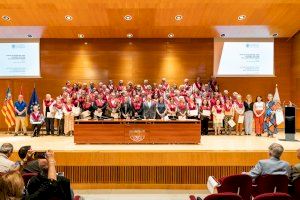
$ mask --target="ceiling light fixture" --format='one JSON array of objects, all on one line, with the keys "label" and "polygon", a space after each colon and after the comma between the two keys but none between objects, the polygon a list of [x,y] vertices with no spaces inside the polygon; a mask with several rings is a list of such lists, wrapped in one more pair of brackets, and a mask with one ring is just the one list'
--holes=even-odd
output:
[{"label": "ceiling light fixture", "polygon": [[223,37],[227,36],[223,33],[219,36]]},{"label": "ceiling light fixture", "polygon": [[28,38],[32,38],[33,36],[30,34],[27,35]]},{"label": "ceiling light fixture", "polygon": [[183,16],[181,15],[176,15],[175,18],[176,21],[179,21],[183,19]]},{"label": "ceiling light fixture", "polygon": [[4,21],[9,21],[10,19],[10,17],[6,15],[3,15],[2,18]]},{"label": "ceiling light fixture", "polygon": [[132,38],[133,36],[133,34],[132,33],[128,33],[127,36],[127,38]]},{"label": "ceiling light fixture", "polygon": [[132,20],[132,16],[130,15],[125,15],[124,18],[127,22],[128,21]]},{"label": "ceiling light fixture", "polygon": [[80,34],[82,33],[78,34],[78,38],[84,38],[84,34]]},{"label": "ceiling light fixture", "polygon": [[173,38],[174,37],[174,33],[169,33],[168,36],[168,38]]},{"label": "ceiling light fixture", "polygon": [[67,21],[72,21],[73,19],[74,18],[70,15],[66,15],[65,18]]},{"label": "ceiling light fixture", "polygon": [[278,36],[278,33],[275,33],[271,36],[276,37]]},{"label": "ceiling light fixture", "polygon": [[241,21],[246,19],[246,15],[240,15],[239,17],[238,15],[238,20]]},{"label": "ceiling light fixture", "polygon": [[88,45],[88,42],[83,43],[86,45]]}]

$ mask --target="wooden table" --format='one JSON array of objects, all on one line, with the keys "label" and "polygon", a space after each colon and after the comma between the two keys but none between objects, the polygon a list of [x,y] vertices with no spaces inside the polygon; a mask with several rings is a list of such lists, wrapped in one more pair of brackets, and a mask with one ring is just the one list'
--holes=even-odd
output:
[{"label": "wooden table", "polygon": [[200,143],[201,127],[200,121],[196,120],[123,120],[76,120],[74,130],[74,142],[77,144],[120,144],[141,143],[148,144],[146,143],[155,144],[196,144]]}]

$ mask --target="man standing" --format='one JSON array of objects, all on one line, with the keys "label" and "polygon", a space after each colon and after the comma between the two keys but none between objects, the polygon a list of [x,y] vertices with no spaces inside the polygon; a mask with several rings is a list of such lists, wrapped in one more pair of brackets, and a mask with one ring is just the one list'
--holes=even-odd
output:
[{"label": "man standing", "polygon": [[18,134],[20,123],[23,130],[23,134],[26,135],[27,135],[26,124],[25,124],[27,109],[27,105],[23,98],[23,95],[19,95],[18,97],[18,101],[16,101],[14,105],[15,107],[16,124],[15,127],[15,136],[19,135]]},{"label": "man standing", "polygon": [[146,101],[143,104],[143,109],[144,119],[155,119],[156,115],[156,107],[155,103],[151,100],[151,95],[149,95],[146,97]]}]

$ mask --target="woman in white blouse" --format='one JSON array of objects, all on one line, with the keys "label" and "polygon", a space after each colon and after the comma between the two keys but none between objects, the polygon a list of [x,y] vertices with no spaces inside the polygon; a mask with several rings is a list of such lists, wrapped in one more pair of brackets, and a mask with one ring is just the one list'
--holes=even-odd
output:
[{"label": "woman in white blouse", "polygon": [[234,103],[234,120],[236,124],[236,133],[237,135],[241,135],[243,130],[244,114],[245,109],[244,104],[242,100],[242,98],[240,94],[239,93],[236,97],[236,101]]},{"label": "woman in white blouse", "polygon": [[261,96],[257,96],[256,101],[254,104],[253,108],[255,124],[255,130],[256,136],[261,136],[261,133],[262,135],[264,131],[263,128],[264,120],[265,108],[265,104],[262,100],[262,98]]}]

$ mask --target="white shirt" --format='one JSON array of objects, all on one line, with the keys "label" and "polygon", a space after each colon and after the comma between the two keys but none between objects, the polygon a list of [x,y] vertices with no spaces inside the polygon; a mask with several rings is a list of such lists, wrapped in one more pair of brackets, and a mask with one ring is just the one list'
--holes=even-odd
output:
[{"label": "white shirt", "polygon": [[264,108],[264,102],[255,102],[254,104],[255,110],[263,110]]},{"label": "white shirt", "polygon": [[5,154],[1,153],[0,154],[0,172],[2,173],[6,173],[13,169],[15,169],[18,165],[18,164],[8,159],[8,158]]}]

